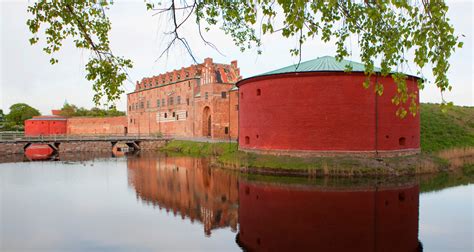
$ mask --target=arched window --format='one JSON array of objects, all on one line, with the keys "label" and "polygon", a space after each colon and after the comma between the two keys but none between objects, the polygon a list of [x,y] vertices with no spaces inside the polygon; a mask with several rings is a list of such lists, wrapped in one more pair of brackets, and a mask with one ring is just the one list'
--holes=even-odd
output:
[{"label": "arched window", "polygon": [[250,140],[249,136],[246,136],[245,139],[245,144],[250,144]]},{"label": "arched window", "polygon": [[257,89],[257,96],[260,96],[261,94],[261,89]]}]

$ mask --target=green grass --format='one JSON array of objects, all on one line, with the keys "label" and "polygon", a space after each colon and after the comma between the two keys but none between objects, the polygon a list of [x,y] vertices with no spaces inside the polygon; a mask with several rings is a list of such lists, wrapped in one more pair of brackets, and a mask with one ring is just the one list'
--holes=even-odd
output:
[{"label": "green grass", "polygon": [[434,152],[447,149],[459,147],[474,146],[474,107],[468,107],[454,106],[446,112],[442,112],[438,104],[421,104],[421,149],[425,152]]},{"label": "green grass", "polygon": [[165,152],[175,153],[179,153],[192,156],[217,156],[229,154],[237,151],[237,143],[216,143],[198,142],[190,141],[174,140],[169,142],[166,146],[160,148],[160,151]]}]

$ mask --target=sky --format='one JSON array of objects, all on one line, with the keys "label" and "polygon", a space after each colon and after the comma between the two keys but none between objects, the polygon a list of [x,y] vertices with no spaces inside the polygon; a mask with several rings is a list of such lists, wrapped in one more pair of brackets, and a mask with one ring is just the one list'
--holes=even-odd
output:
[{"label": "sky", "polygon": [[[15,103],[24,102],[40,110],[41,114],[50,114],[51,109],[61,108],[65,102],[88,108],[94,107],[92,84],[85,79],[84,67],[90,55],[89,51],[76,49],[68,40],[54,57],[60,59],[58,64],[50,65],[49,60],[50,56],[43,52],[41,45],[30,45],[28,41],[31,35],[25,23],[29,16],[26,10],[31,1],[16,1],[0,0],[0,57],[0,108],[7,112],[9,107]],[[167,57],[158,58],[170,38],[163,34],[168,29],[166,17],[153,16],[153,12],[147,11],[143,0],[131,1],[123,1],[117,0],[108,12],[112,25],[110,36],[112,50],[115,54],[131,59],[134,63],[134,67],[128,71],[130,78],[125,84],[124,88],[126,93],[132,92],[136,82],[144,78],[191,65],[193,62],[182,46],[174,46]],[[277,34],[263,36],[262,54],[258,55],[256,47],[242,53],[234,44],[231,37],[226,35],[216,27],[205,34],[207,40],[212,41],[219,49],[220,53],[205,44],[200,39],[193,23],[189,22],[180,33],[189,40],[194,55],[200,63],[207,57],[213,58],[214,62],[229,63],[236,59],[244,78],[297,63],[299,58],[290,55],[289,50],[295,47],[297,43],[295,39],[286,39]],[[473,49],[474,23],[474,0],[448,0],[449,10],[448,15],[454,25],[457,35],[463,34],[464,47],[456,51],[450,59],[451,67],[448,74],[453,90],[444,94],[445,99],[457,105],[474,106],[474,53]],[[302,61],[308,60],[327,55],[334,56],[336,52],[334,42],[324,43],[315,38],[302,47]],[[427,85],[421,92],[420,101],[436,103],[441,102],[441,95],[434,85]],[[353,37],[350,46],[353,55],[346,59],[360,61],[357,43]],[[119,110],[126,110],[126,94],[116,104]],[[406,66],[406,72],[415,72],[416,66]],[[434,80],[428,71],[424,71],[424,76],[430,81]]]}]

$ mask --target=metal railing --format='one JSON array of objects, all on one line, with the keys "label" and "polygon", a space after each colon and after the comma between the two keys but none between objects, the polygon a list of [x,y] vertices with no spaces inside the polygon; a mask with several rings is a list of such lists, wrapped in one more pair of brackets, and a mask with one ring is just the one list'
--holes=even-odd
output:
[{"label": "metal railing", "polygon": [[165,136],[161,134],[102,134],[93,134],[75,135],[67,134],[59,135],[61,134],[49,135],[25,136],[23,132],[0,132],[0,142],[30,141],[35,142],[63,141],[87,141],[100,140],[104,141],[125,140],[146,140],[163,139],[173,137],[171,136]]}]

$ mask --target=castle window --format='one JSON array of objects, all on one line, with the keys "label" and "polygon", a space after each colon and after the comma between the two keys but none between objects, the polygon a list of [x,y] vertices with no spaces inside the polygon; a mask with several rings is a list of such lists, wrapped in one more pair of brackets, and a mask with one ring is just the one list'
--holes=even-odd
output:
[{"label": "castle window", "polygon": [[235,105],[235,110],[238,111],[239,109],[239,105]]},{"label": "castle window", "polygon": [[150,102],[151,101],[147,100],[147,108],[151,107],[150,106]]},{"label": "castle window", "polygon": [[186,111],[186,119],[188,116],[188,111]]},{"label": "castle window", "polygon": [[130,123],[132,123],[133,119],[130,119]]},{"label": "castle window", "polygon": [[260,96],[261,94],[261,89],[257,89],[257,96]]},{"label": "castle window", "polygon": [[164,97],[162,100],[162,107],[166,106]]},{"label": "castle window", "polygon": [[179,120],[179,115],[177,115],[176,118],[176,120]]},{"label": "castle window", "polygon": [[144,107],[144,102],[142,102],[144,101],[140,102],[140,108],[143,109]]},{"label": "castle window", "polygon": [[189,77],[189,73],[187,71],[185,75],[186,75],[186,79],[187,78]]},{"label": "castle window", "polygon": [[181,102],[181,97],[179,96],[177,96],[177,104],[180,104]]},{"label": "castle window", "polygon": [[226,126],[224,130],[226,135],[227,134],[229,133],[229,128],[227,127]]},{"label": "castle window", "polygon": [[175,117],[176,113],[175,115],[175,112],[172,112],[172,116]]},{"label": "castle window", "polygon": [[244,94],[245,93],[241,92],[241,97],[239,98],[243,99],[244,98]]},{"label": "castle window", "polygon": [[405,137],[401,137],[400,139],[399,137],[399,145],[401,146],[405,146],[406,145],[406,141]]},{"label": "castle window", "polygon": [[177,77],[178,81],[180,78],[180,74],[178,74]]},{"label": "castle window", "polygon": [[131,106],[129,104],[129,111],[131,111]]},{"label": "castle window", "polygon": [[208,97],[208,92],[205,92],[205,98],[207,101]]},{"label": "castle window", "polygon": [[186,102],[189,107],[190,102],[189,98],[186,98]]},{"label": "castle window", "polygon": [[169,103],[167,104],[172,105],[173,105],[174,101],[174,98],[173,97],[169,97]]},{"label": "castle window", "polygon": [[167,118],[167,113],[165,113],[164,116],[164,118]]},{"label": "castle window", "polygon": [[221,92],[221,97],[225,99],[227,97],[227,93],[225,92]]},{"label": "castle window", "polygon": [[158,98],[156,101],[157,107],[160,107],[160,100]]},{"label": "castle window", "polygon": [[250,140],[249,136],[246,136],[245,139],[245,144],[250,144]]},{"label": "castle window", "polygon": [[191,87],[190,82],[189,80],[188,82],[188,88],[190,88]]}]

